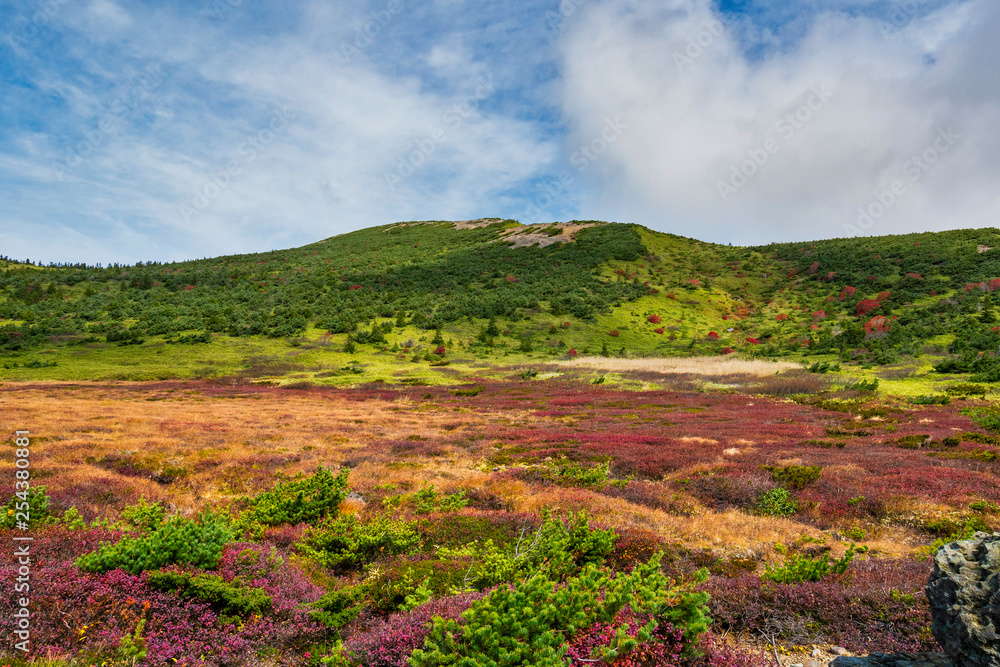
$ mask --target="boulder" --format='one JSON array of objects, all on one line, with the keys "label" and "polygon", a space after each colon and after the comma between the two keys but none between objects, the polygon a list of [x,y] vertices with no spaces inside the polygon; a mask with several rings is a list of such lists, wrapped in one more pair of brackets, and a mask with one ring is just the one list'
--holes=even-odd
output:
[{"label": "boulder", "polygon": [[972,539],[954,542],[940,548],[934,556],[935,566],[926,588],[933,621],[932,630],[935,637],[958,667],[1000,667],[1000,535],[978,532]]}]

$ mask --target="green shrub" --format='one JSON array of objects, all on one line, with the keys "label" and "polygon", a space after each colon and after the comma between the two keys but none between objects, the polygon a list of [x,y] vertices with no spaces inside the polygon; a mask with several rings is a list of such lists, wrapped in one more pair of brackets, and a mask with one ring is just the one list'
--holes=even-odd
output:
[{"label": "green shrub", "polygon": [[483,386],[477,386],[470,389],[462,389],[454,390],[451,392],[454,396],[459,397],[475,397],[480,393],[486,388]]},{"label": "green shrub", "polygon": [[955,396],[965,396],[976,395],[983,396],[989,392],[989,387],[983,384],[965,383],[959,383],[945,388],[946,393]]},{"label": "green shrub", "polygon": [[150,533],[139,537],[125,536],[119,542],[102,544],[96,551],[83,555],[76,560],[77,567],[89,572],[103,573],[118,568],[135,575],[143,571],[159,569],[168,565],[190,565],[197,568],[211,569],[217,566],[223,548],[233,535],[227,521],[222,517],[206,511],[193,520],[175,516],[167,520]]},{"label": "green shrub", "polygon": [[817,581],[831,573],[838,574],[844,574],[855,553],[855,546],[853,542],[843,557],[831,563],[830,553],[824,553],[822,557],[811,557],[799,555],[787,556],[782,566],[768,565],[762,578],[781,584],[788,584]]},{"label": "green shrub", "polygon": [[14,529],[24,518],[25,514],[28,519],[27,523],[29,530],[50,523],[55,520],[50,511],[51,500],[46,492],[47,486],[31,487],[26,490],[15,492],[7,504],[0,511],[0,528],[7,529]]},{"label": "green shrub", "polygon": [[383,501],[383,505],[388,508],[397,508],[404,505],[411,506],[416,514],[426,514],[438,512],[448,512],[457,511],[467,506],[470,501],[465,497],[466,491],[462,489],[455,493],[447,495],[439,494],[433,484],[427,484],[414,493],[387,497]]},{"label": "green shrub", "polygon": [[193,597],[209,604],[217,612],[226,617],[240,617],[263,614],[271,608],[271,598],[264,590],[248,586],[238,576],[228,583],[219,576],[210,574],[194,574],[183,572],[154,571],[148,574],[148,583],[153,589],[163,591],[175,591],[183,597]]},{"label": "green shrub", "polygon": [[333,520],[328,520],[316,528],[309,529],[297,545],[299,552],[330,568],[352,568],[369,562],[378,557],[406,553],[419,544],[419,538],[414,522],[399,521],[387,516],[378,517],[367,523],[362,523],[353,515],[346,515]]},{"label": "green shrub", "polygon": [[774,488],[763,493],[758,499],[754,507],[754,513],[765,516],[785,517],[794,514],[798,511],[798,503],[792,498],[788,490],[783,488]]},{"label": "green shrub", "polygon": [[[565,666],[566,641],[577,632],[598,623],[611,623],[621,609],[629,605],[638,613],[650,615],[651,619],[632,640],[620,631],[612,643],[595,651],[601,660],[609,663],[625,655],[641,641],[647,641],[660,623],[669,623],[681,631],[689,644],[708,628],[707,593],[692,593],[688,588],[672,586],[660,570],[659,555],[629,573],[613,576],[609,571],[591,565],[561,585],[540,573],[515,586],[503,586],[475,604],[458,621],[436,618],[422,649],[413,652],[409,663],[415,667],[499,665],[545,667]],[[704,581],[708,574],[702,570],[698,581]]]},{"label": "green shrub", "polygon": [[877,390],[879,386],[879,379],[871,379],[869,380],[862,380],[857,382],[845,384],[844,387],[845,390],[851,390],[863,392],[873,392]]},{"label": "green shrub", "polygon": [[977,425],[989,431],[996,433],[1000,433],[1000,408],[993,406],[983,408],[966,408],[961,411],[962,415],[970,416]]},{"label": "green shrub", "polygon": [[146,501],[145,496],[141,496],[138,504],[126,507],[121,513],[121,523],[128,529],[137,528],[148,531],[152,530],[161,525],[165,517],[165,510],[158,501],[150,504]]},{"label": "green shrub", "polygon": [[273,490],[262,493],[249,501],[251,509],[240,517],[240,526],[248,526],[255,522],[265,526],[275,526],[285,524],[311,523],[324,517],[336,515],[339,506],[348,494],[347,480],[350,468],[343,467],[335,477],[328,468],[320,467],[311,477],[279,483]]},{"label": "green shrub", "polygon": [[311,619],[331,629],[338,630],[356,617],[364,607],[364,588],[360,586],[349,586],[344,588],[328,592],[321,598],[310,605],[309,615]]},{"label": "green shrub", "polygon": [[773,480],[777,483],[788,489],[800,489],[817,480],[822,474],[822,466],[807,466],[792,465],[784,467],[761,466],[765,469],[769,471]]},{"label": "green shrub", "polygon": [[949,405],[952,399],[947,395],[920,395],[909,399],[909,403],[916,405]]}]

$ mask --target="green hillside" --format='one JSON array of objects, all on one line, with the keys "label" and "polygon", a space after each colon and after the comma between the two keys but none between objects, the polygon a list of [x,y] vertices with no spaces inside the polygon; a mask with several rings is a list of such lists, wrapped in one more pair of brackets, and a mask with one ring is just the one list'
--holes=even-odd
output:
[{"label": "green hillside", "polygon": [[631,225],[587,221],[533,226],[491,219],[465,222],[410,222],[365,229],[294,249],[182,262],[103,267],[25,265],[5,260],[0,269],[0,377],[12,379],[144,379],[227,376],[288,376],[339,382],[356,379],[358,363],[376,371],[364,376],[418,383],[448,377],[438,370],[448,364],[470,368],[588,354],[643,356],[685,356],[737,352],[752,356],[819,357],[868,367],[931,355],[941,371],[971,373],[984,382],[1000,379],[994,357],[1000,343],[993,312],[1000,273],[1000,232],[990,229],[742,248],[712,244]]}]

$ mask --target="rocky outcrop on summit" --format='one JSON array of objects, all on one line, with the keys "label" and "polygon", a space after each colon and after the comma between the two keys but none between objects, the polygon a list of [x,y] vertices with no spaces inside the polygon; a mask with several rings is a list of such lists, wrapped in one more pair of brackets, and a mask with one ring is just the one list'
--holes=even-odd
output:
[{"label": "rocky outcrop on summit", "polygon": [[990,535],[979,531],[972,539],[955,542],[941,547],[935,555],[935,567],[926,588],[933,619],[932,631],[935,637],[958,667],[1000,667],[1000,534]]}]

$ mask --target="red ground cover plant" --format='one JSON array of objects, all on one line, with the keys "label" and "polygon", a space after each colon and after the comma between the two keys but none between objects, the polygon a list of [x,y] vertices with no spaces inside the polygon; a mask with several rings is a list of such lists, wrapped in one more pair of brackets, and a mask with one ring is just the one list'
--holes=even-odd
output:
[{"label": "red ground cover plant", "polygon": [[654,324],[658,324],[662,322],[662,317],[656,314],[654,314],[647,317],[647,322]]}]

